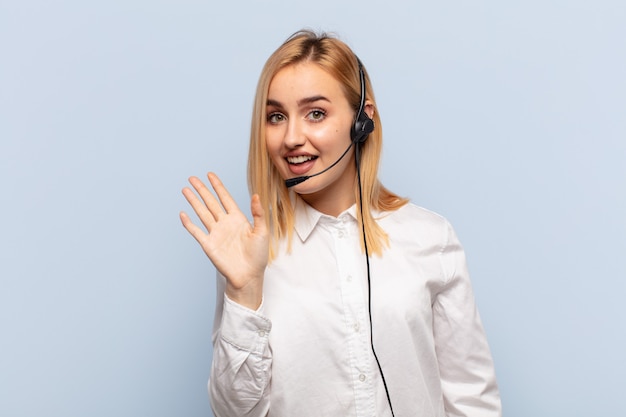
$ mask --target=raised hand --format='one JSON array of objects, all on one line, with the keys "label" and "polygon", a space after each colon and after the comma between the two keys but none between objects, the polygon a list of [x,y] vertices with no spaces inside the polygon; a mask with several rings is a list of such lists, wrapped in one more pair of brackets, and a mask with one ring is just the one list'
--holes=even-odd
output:
[{"label": "raised hand", "polygon": [[254,195],[251,200],[251,211],[253,218],[253,225],[249,222],[218,177],[212,173],[208,173],[208,179],[217,196],[217,199],[198,177],[192,177],[188,180],[200,197],[201,201],[190,188],[185,187],[182,192],[204,226],[206,231],[193,223],[186,213],[181,212],[180,216],[183,226],[198,242],[216,268],[227,280],[226,293],[230,299],[251,309],[257,309],[262,301],[263,278],[268,259],[269,247],[269,237],[265,221],[265,214],[258,195]]}]

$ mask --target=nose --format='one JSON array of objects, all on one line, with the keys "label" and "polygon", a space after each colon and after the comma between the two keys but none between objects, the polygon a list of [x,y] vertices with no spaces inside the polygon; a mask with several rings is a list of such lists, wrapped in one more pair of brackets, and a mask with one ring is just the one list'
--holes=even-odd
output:
[{"label": "nose", "polygon": [[288,122],[287,127],[283,141],[285,146],[289,149],[295,149],[302,146],[306,143],[306,136],[302,128],[301,123],[297,120],[290,119]]}]

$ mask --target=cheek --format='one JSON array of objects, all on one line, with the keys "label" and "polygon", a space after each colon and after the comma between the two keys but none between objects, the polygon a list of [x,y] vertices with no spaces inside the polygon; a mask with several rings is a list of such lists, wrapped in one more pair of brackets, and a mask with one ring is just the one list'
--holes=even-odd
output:
[{"label": "cheek", "polygon": [[279,141],[277,140],[277,136],[273,130],[271,129],[266,129],[265,132],[265,136],[266,148],[270,154],[276,153],[280,145]]},{"label": "cheek", "polygon": [[344,148],[350,144],[350,128],[346,128],[343,126],[334,125],[321,128],[309,134],[309,137],[311,141],[319,151],[331,151],[335,148]]},{"label": "cheek", "polygon": [[272,162],[276,165],[278,160],[282,159],[280,155],[281,149],[281,141],[277,137],[276,132],[266,131],[265,140],[266,144],[266,148]]}]

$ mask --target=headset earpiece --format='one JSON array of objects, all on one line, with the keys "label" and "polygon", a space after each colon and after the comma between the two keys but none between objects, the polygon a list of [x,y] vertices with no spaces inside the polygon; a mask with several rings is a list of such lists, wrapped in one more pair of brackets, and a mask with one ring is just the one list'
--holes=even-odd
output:
[{"label": "headset earpiece", "polygon": [[370,118],[363,112],[361,112],[353,127],[352,137],[352,141],[356,143],[364,143],[369,135],[374,129],[374,121]]},{"label": "headset earpiece", "polygon": [[351,134],[352,143],[360,144],[365,142],[368,136],[374,129],[374,121],[364,112],[366,91],[365,84],[365,78],[363,68],[360,59],[356,57],[358,63],[360,79],[360,85],[361,89],[360,94],[360,103],[359,108],[356,114],[355,122]]}]

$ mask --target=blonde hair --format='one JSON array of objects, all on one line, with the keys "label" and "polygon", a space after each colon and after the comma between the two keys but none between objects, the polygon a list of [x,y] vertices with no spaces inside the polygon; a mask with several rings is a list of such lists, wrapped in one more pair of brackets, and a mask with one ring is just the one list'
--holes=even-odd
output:
[{"label": "blonde hair", "polygon": [[[257,87],[253,111],[248,162],[248,182],[250,193],[259,195],[265,212],[270,232],[270,260],[275,257],[279,240],[285,236],[291,242],[294,226],[294,208],[284,181],[270,159],[265,140],[266,110],[269,86],[274,76],[282,69],[288,66],[303,62],[314,62],[336,79],[343,87],[347,100],[357,112],[360,102],[360,86],[359,65],[357,57],[345,43],[324,33],[319,34],[303,29],[287,39],[268,59],[261,73]],[[368,250],[373,254],[381,255],[388,242],[387,234],[377,223],[372,214],[373,210],[382,212],[395,210],[407,203],[407,199],[402,198],[386,189],[378,180],[378,170],[382,147],[382,127],[378,111],[375,111],[373,117],[375,129],[361,146],[361,178],[363,198],[363,221],[357,206],[357,216],[359,223],[364,222]],[[363,67],[366,86],[366,98],[375,105],[373,90],[367,73]],[[357,179],[355,174],[355,199],[359,202]]]}]

